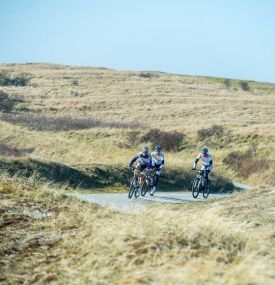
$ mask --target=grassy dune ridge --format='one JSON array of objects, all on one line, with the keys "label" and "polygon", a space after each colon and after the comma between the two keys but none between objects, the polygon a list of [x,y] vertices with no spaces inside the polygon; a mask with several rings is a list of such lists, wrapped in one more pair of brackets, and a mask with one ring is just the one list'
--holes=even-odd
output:
[{"label": "grassy dune ridge", "polygon": [[20,95],[27,100],[26,106],[30,111],[57,114],[65,114],[90,115],[103,119],[129,121],[145,119],[158,127],[167,128],[178,128],[181,124],[193,127],[194,123],[199,128],[207,124],[211,124],[218,121],[222,124],[248,124],[252,123],[258,125],[262,123],[269,125],[275,122],[270,120],[270,116],[273,112],[272,105],[274,98],[275,85],[251,82],[252,90],[249,94],[255,96],[248,96],[247,92],[242,91],[238,85],[237,81],[232,80],[233,86],[229,88],[225,87],[219,79],[179,75],[156,72],[150,72],[154,76],[147,78],[142,77],[140,72],[125,72],[96,68],[80,68],[41,64],[26,64],[24,65],[0,65],[2,69],[12,73],[30,73],[30,85],[22,87],[6,87],[2,89],[14,92],[20,90]]},{"label": "grassy dune ridge", "polygon": [[[48,64],[1,64],[0,69],[14,78],[19,74],[26,74],[28,81],[27,86],[0,86],[1,90],[16,98],[20,98],[10,114],[2,114],[0,120],[0,128],[1,142],[24,153],[75,167],[91,168],[96,164],[111,167],[126,167],[130,159],[145,142],[129,140],[129,135],[134,129],[141,138],[149,129],[158,128],[166,132],[177,131],[185,135],[178,152],[166,152],[166,169],[180,169],[183,172],[190,171],[193,161],[202,145],[208,145],[214,158],[215,172],[224,176],[228,179],[257,185],[274,184],[274,162],[275,122],[274,116],[275,100],[275,84],[248,82],[251,91],[243,91],[238,80],[229,80],[230,84],[225,84],[225,79],[219,78],[199,77],[158,72],[117,71],[104,68],[77,67]],[[255,156],[256,160],[249,164],[256,170],[247,176],[245,169],[234,169],[222,161],[235,150],[244,152],[252,147],[256,149]],[[202,139],[198,137],[198,131],[210,128],[213,124],[223,127],[225,131],[218,135],[209,135]],[[266,158],[270,161],[263,171],[253,165]]]},{"label": "grassy dune ridge", "polygon": [[154,207],[137,215],[120,213],[91,204],[79,201],[64,194],[63,190],[52,189],[46,186],[35,189],[23,184],[7,181],[0,186],[0,210],[1,214],[0,225],[1,246],[0,273],[3,284],[31,283],[76,284],[184,284],[203,284],[274,284],[274,227],[274,188],[263,188],[235,194],[228,198],[208,201],[198,204],[191,203],[180,205]]}]

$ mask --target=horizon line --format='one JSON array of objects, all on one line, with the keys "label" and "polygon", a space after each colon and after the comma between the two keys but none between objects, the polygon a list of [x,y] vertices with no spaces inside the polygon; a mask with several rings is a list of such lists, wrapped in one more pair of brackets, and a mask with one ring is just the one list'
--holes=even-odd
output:
[{"label": "horizon line", "polygon": [[71,67],[82,68],[91,68],[106,69],[119,72],[151,72],[162,73],[181,76],[198,77],[210,78],[217,79],[222,79],[226,80],[226,79],[238,81],[247,81],[253,83],[258,83],[275,85],[275,80],[274,82],[266,81],[258,81],[254,79],[246,79],[227,77],[223,77],[211,75],[194,74],[190,74],[171,72],[159,70],[153,70],[149,69],[145,70],[135,69],[118,69],[111,67],[101,66],[97,66],[78,64],[67,64],[63,63],[43,62],[35,61],[33,62],[0,62],[0,65],[40,65],[38,64],[47,65],[55,65]]}]

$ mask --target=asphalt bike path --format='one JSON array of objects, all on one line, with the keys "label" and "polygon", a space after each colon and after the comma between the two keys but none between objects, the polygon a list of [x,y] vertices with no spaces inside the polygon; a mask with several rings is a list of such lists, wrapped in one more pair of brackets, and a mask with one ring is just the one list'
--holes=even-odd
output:
[{"label": "asphalt bike path", "polygon": [[[80,193],[74,193],[72,194],[81,200],[89,202],[98,204],[102,206],[125,212],[136,212],[147,208],[148,206],[156,204],[180,204],[188,202],[201,202],[207,200],[202,197],[202,193],[199,194],[198,198],[194,199],[191,191],[183,192],[180,191],[176,192],[156,192],[154,196],[152,196],[148,193],[143,197],[128,199],[128,192],[120,193],[104,193],[100,194]],[[234,183],[236,189],[246,190],[250,189],[250,186],[238,183]],[[210,194],[207,199],[220,198],[231,194]]]}]

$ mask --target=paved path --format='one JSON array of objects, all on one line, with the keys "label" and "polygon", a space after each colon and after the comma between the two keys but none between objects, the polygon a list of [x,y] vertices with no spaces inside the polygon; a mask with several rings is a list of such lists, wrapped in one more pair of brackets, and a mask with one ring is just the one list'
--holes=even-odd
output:
[{"label": "paved path", "polygon": [[[187,202],[200,202],[206,200],[202,197],[202,193],[200,193],[198,198],[194,199],[191,192],[183,192],[180,191],[176,192],[158,192],[152,197],[147,193],[145,197],[128,199],[128,193],[108,193],[98,194],[76,193],[72,194],[79,198],[79,199],[93,203],[99,204],[99,205],[112,208],[120,211],[129,212],[137,212],[149,206],[157,203],[176,204],[181,204]],[[237,189],[247,190],[251,188],[250,186],[237,183],[233,183]],[[219,198],[229,194],[210,194],[207,199]]]},{"label": "paved path", "polygon": [[[158,192],[152,197],[147,193],[145,197],[135,199],[137,198],[128,199],[128,193],[115,193],[93,194],[89,194],[79,193],[73,194],[82,200],[87,201],[118,210],[126,212],[136,212],[140,210],[144,209],[148,206],[156,203],[160,203],[179,204],[187,202],[200,202],[205,200],[202,196],[202,194],[196,199],[193,198],[191,192]],[[224,194],[210,194],[208,199],[220,197],[224,197]]]}]

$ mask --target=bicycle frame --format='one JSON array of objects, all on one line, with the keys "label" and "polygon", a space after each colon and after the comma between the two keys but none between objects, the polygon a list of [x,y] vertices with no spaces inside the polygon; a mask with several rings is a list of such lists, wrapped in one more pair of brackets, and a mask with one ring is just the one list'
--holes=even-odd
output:
[{"label": "bicycle frame", "polygon": [[201,170],[197,171],[198,175],[197,173],[197,178],[200,178],[204,186],[204,181],[205,179],[209,179],[208,176],[208,175],[207,171],[203,170]]},{"label": "bicycle frame", "polygon": [[197,172],[197,174],[194,180],[192,188],[192,194],[194,198],[197,198],[200,192],[202,191],[203,193],[203,197],[206,198],[208,197],[209,193],[209,189],[210,181],[208,177],[208,172],[204,170],[195,171]]}]

